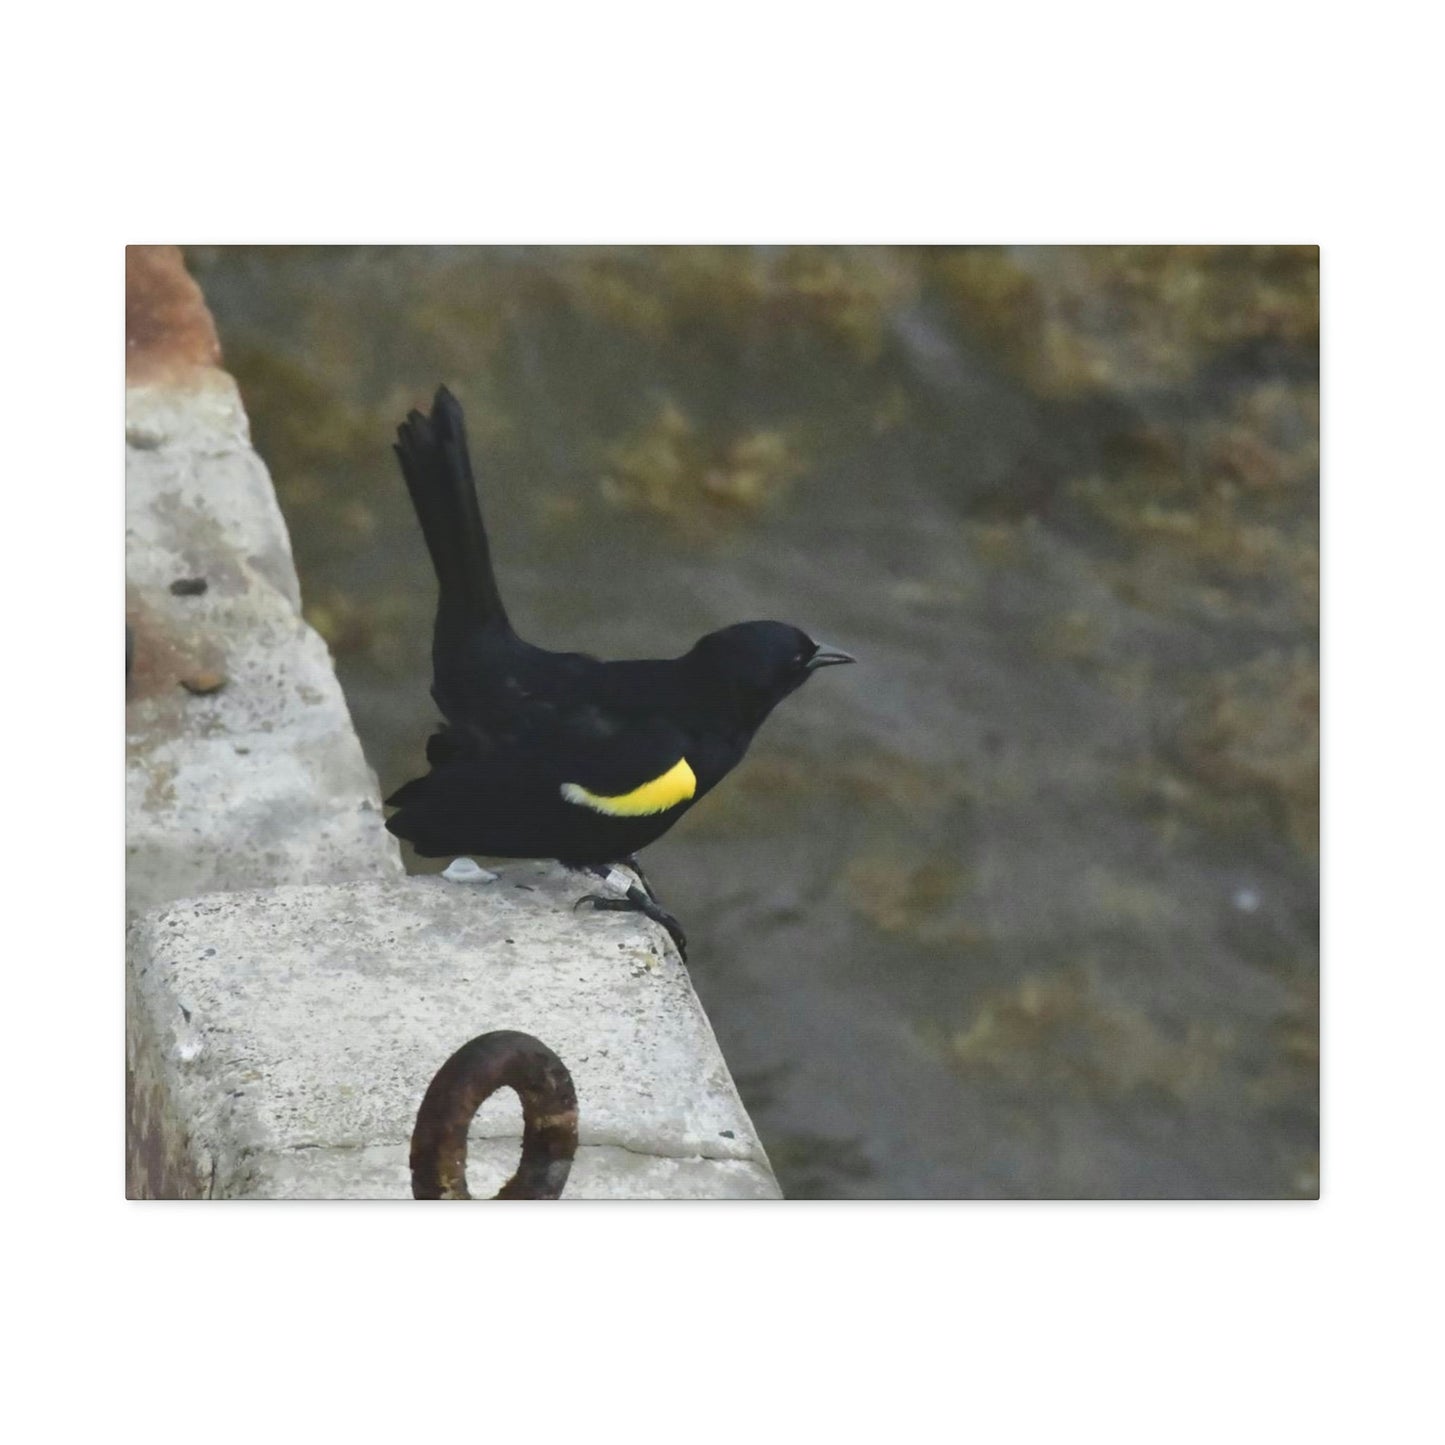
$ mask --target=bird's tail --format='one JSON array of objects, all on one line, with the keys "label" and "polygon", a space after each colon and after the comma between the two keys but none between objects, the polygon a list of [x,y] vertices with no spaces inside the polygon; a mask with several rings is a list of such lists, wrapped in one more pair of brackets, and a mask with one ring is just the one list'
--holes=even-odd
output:
[{"label": "bird's tail", "polygon": [[462,407],[444,386],[437,390],[429,417],[413,409],[399,428],[395,449],[440,585],[436,636],[439,647],[447,637],[459,637],[478,627],[510,628],[496,582],[468,453]]}]

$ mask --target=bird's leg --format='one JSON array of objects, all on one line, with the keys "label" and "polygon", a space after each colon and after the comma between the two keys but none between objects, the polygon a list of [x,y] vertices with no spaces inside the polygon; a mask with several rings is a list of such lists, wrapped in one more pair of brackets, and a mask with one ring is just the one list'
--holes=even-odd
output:
[{"label": "bird's leg", "polygon": [[673,939],[682,957],[686,960],[686,938],[676,918],[661,905],[654,888],[644,871],[636,853],[632,853],[621,860],[625,866],[631,869],[637,877],[640,887],[652,907],[642,910],[665,928]]},{"label": "bird's leg", "polygon": [[[648,883],[633,855],[624,862],[636,873],[641,883],[627,885],[625,895],[621,897],[601,894],[588,894],[577,900],[574,909],[588,903],[599,911],[636,911],[656,922],[668,933],[684,962],[687,957],[687,942],[685,933],[677,919],[657,903]],[[565,864],[605,880],[612,877],[614,870],[607,865],[587,864]]]},{"label": "bird's leg", "polygon": [[656,904],[658,903],[656,892],[644,871],[637,854],[633,853],[625,856],[618,861],[619,865],[628,869],[634,873],[643,892]]},{"label": "bird's leg", "polygon": [[592,894],[578,900],[575,907],[587,902],[600,911],[635,911],[643,914],[664,928],[672,939],[681,957],[686,961],[687,955],[687,940],[680,924],[675,917],[656,903],[639,885],[629,885],[625,897],[620,897]]}]

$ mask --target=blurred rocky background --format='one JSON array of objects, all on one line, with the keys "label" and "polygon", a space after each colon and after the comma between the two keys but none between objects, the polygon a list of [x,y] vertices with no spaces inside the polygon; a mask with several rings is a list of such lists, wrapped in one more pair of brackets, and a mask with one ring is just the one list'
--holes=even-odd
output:
[{"label": "blurred rocky background", "polygon": [[737,773],[646,856],[654,885],[689,928],[693,978],[786,1192],[795,1197],[1309,1197],[1318,1191],[1318,251],[1313,248],[201,248],[188,249],[290,525],[308,618],[329,641],[364,745],[386,792],[422,769],[427,732],[432,576],[389,446],[398,420],[444,380],[465,404],[504,596],[531,641],[612,656],[676,655],[710,627],[777,616],[858,655],[861,666],[824,674],[776,714]]}]

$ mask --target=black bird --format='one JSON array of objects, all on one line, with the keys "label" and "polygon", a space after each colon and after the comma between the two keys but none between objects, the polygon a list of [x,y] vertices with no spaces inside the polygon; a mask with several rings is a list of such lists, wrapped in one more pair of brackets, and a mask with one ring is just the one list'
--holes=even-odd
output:
[{"label": "black bird", "polygon": [[[432,694],[446,721],[427,743],[428,775],[405,784],[386,801],[398,809],[385,825],[426,857],[479,855],[555,859],[600,875],[656,840],[736,766],[770,711],[821,667],[855,661],[848,654],[818,644],[798,628],[774,621],[745,622],[705,635],[681,658],[605,662],[584,654],[550,652],[521,640],[512,628],[498,590],[468,454],[462,407],[442,386],[427,417],[414,409],[398,430],[397,456],[437,574],[439,597],[434,634]],[[598,908],[637,908],[665,925],[685,952],[681,930],[644,887],[629,887],[627,900],[588,896]]]}]

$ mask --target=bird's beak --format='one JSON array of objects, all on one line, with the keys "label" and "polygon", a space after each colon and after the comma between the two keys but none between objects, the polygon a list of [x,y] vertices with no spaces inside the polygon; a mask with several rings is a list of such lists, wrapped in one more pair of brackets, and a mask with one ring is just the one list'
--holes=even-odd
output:
[{"label": "bird's beak", "polygon": [[822,667],[852,663],[856,662],[856,658],[846,652],[820,644],[806,665],[806,670],[810,672]]}]

